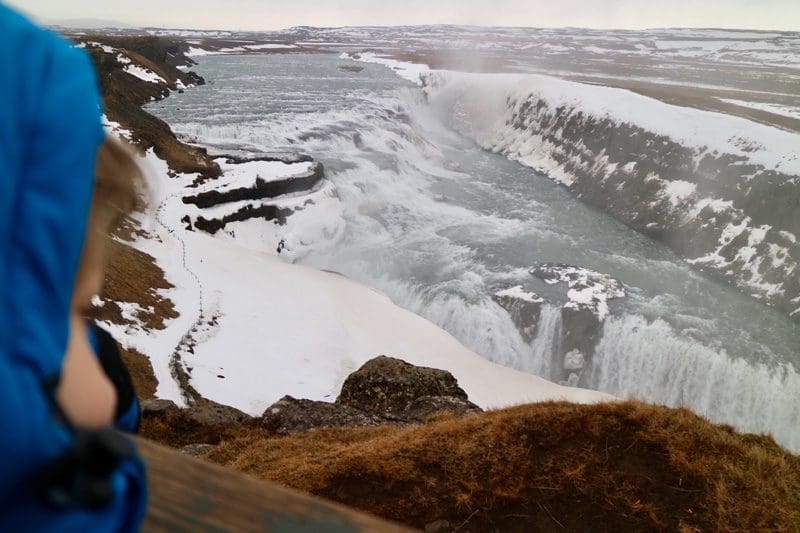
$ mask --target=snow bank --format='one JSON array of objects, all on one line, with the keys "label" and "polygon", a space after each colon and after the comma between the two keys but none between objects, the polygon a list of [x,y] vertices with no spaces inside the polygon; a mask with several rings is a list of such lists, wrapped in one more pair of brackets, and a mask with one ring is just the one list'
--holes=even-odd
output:
[{"label": "snow bank", "polygon": [[609,315],[608,300],[626,297],[626,293],[621,283],[617,280],[607,275],[584,268],[567,265],[543,263],[530,269],[531,274],[541,279],[548,284],[566,283],[568,288],[567,297],[569,301],[563,307],[570,308],[577,310],[587,309],[597,316],[601,322]]},{"label": "snow bank", "polygon": [[263,44],[251,45],[247,45],[243,48],[250,50],[280,50],[297,48],[297,46],[293,44],[281,43],[267,43]]},{"label": "snow bank", "polygon": [[501,298],[507,298],[515,300],[519,300],[530,303],[543,303],[544,299],[536,293],[525,291],[521,285],[517,285],[501,291],[495,292],[494,296]]},{"label": "snow bank", "polygon": [[160,83],[167,84],[167,81],[161,76],[151,70],[141,66],[133,64],[125,66],[123,70],[127,73],[146,82],[153,83]]},{"label": "snow bank", "polygon": [[279,180],[290,179],[294,177],[303,177],[312,169],[313,163],[309,162],[286,163],[281,161],[253,161],[242,163],[228,163],[226,158],[215,159],[223,172],[221,177],[211,181],[197,189],[198,193],[212,190],[223,192],[242,187],[254,187],[257,179],[267,182]]},{"label": "snow bank", "polygon": [[391,69],[400,77],[418,85],[422,85],[424,76],[432,71],[427,65],[400,61],[377,55],[372,52],[365,52],[356,54],[341,53],[340,59],[347,59],[359,62],[381,64]]},{"label": "snow bank", "polygon": [[491,363],[467,349],[447,333],[426,320],[396,306],[384,295],[336,274],[284,263],[273,257],[246,252],[232,243],[223,243],[202,234],[188,236],[189,247],[196,258],[193,267],[210,294],[214,294],[220,314],[218,332],[195,348],[195,354],[185,361],[192,366],[192,384],[206,397],[256,415],[285,394],[316,400],[329,400],[336,397],[345,378],[365,362],[379,354],[401,358],[413,364],[445,369],[453,373],[472,401],[485,408],[506,406],[518,403],[556,399],[590,402],[611,399],[602,393],[559,386],[537,377]]},{"label": "snow bank", "polygon": [[196,57],[214,55],[232,55],[269,50],[276,51],[286,51],[298,48],[296,44],[282,43],[264,43],[260,44],[245,45],[233,47],[228,47],[216,49],[205,49],[198,46],[191,46],[185,54],[190,57]]}]

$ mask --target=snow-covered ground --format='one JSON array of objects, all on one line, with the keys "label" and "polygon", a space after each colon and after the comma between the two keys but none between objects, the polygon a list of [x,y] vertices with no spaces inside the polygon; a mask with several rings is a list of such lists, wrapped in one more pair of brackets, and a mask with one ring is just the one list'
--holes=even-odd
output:
[{"label": "snow-covered ground", "polygon": [[734,99],[728,99],[722,98],[719,100],[736,105],[748,107],[755,109],[766,111],[796,119],[800,119],[800,99],[798,100],[797,105],[791,106],[758,102],[752,102]]},{"label": "snow-covered ground", "polygon": [[358,61],[366,63],[373,63],[383,65],[395,71],[398,76],[411,82],[421,86],[423,83],[423,79],[431,70],[427,65],[423,64],[400,61],[370,52],[355,54],[342,53],[340,56],[341,59]]},{"label": "snow-covered ground", "polygon": [[531,273],[551,285],[562,283],[566,284],[568,288],[567,297],[569,301],[563,307],[577,310],[586,309],[596,315],[600,322],[609,316],[608,300],[625,297],[626,293],[621,283],[607,275],[582,268],[566,265],[544,264],[531,268]]},{"label": "snow-covered ground", "polygon": [[253,52],[288,52],[299,47],[291,43],[272,43],[248,44],[232,47],[224,47],[218,48],[214,47],[204,48],[199,44],[195,43],[195,46],[190,46],[186,54],[188,57],[196,57],[212,55],[232,55]]}]

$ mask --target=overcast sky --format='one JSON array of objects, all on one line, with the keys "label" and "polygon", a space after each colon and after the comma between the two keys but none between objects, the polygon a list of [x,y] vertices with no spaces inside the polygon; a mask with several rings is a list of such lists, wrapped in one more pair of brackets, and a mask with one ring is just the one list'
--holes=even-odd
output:
[{"label": "overcast sky", "polygon": [[135,0],[13,0],[6,3],[19,7],[34,16],[50,20],[86,18],[120,21],[131,25],[179,28],[247,30],[279,29],[299,25],[328,26],[364,25],[436,24],[445,23],[487,25],[549,27],[568,26],[602,28],[706,27],[800,30],[800,0]]}]

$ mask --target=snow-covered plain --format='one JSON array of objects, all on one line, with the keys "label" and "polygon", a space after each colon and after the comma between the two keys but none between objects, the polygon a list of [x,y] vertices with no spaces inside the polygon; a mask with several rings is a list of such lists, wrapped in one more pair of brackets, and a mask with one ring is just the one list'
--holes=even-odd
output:
[{"label": "snow-covered plain", "polygon": [[191,46],[185,54],[190,57],[197,57],[213,55],[232,55],[252,52],[267,51],[271,52],[290,51],[299,47],[292,43],[262,43],[260,44],[248,44],[232,47],[210,48],[203,48],[201,45]]},{"label": "snow-covered plain", "polygon": [[732,104],[770,112],[796,119],[800,119],[800,101],[794,106],[788,106],[784,105],[759,102],[752,102],[734,99],[730,99],[720,98],[721,101]]}]

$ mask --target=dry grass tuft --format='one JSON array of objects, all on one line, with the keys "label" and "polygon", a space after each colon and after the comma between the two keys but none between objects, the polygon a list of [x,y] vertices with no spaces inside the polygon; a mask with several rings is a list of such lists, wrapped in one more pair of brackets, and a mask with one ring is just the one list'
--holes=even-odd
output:
[{"label": "dry grass tuft", "polygon": [[206,456],[212,461],[416,527],[444,518],[462,531],[663,530],[745,530],[800,531],[800,459],[783,450],[769,437],[737,434],[730,427],[714,425],[687,410],[628,402],[588,406],[563,403],[534,404],[457,419],[445,418],[419,427],[313,431],[288,437],[272,437],[255,428],[242,428]]},{"label": "dry grass tuft", "polygon": [[173,287],[165,278],[164,272],[155,262],[153,257],[122,242],[109,238],[108,243],[110,258],[106,270],[104,286],[101,296],[107,303],[94,313],[92,317],[118,324],[126,324],[126,320],[122,317],[121,310],[115,302],[128,302],[137,304],[144,310],[136,317],[147,330],[159,330],[165,328],[165,321],[178,316],[172,302],[159,293]]}]

